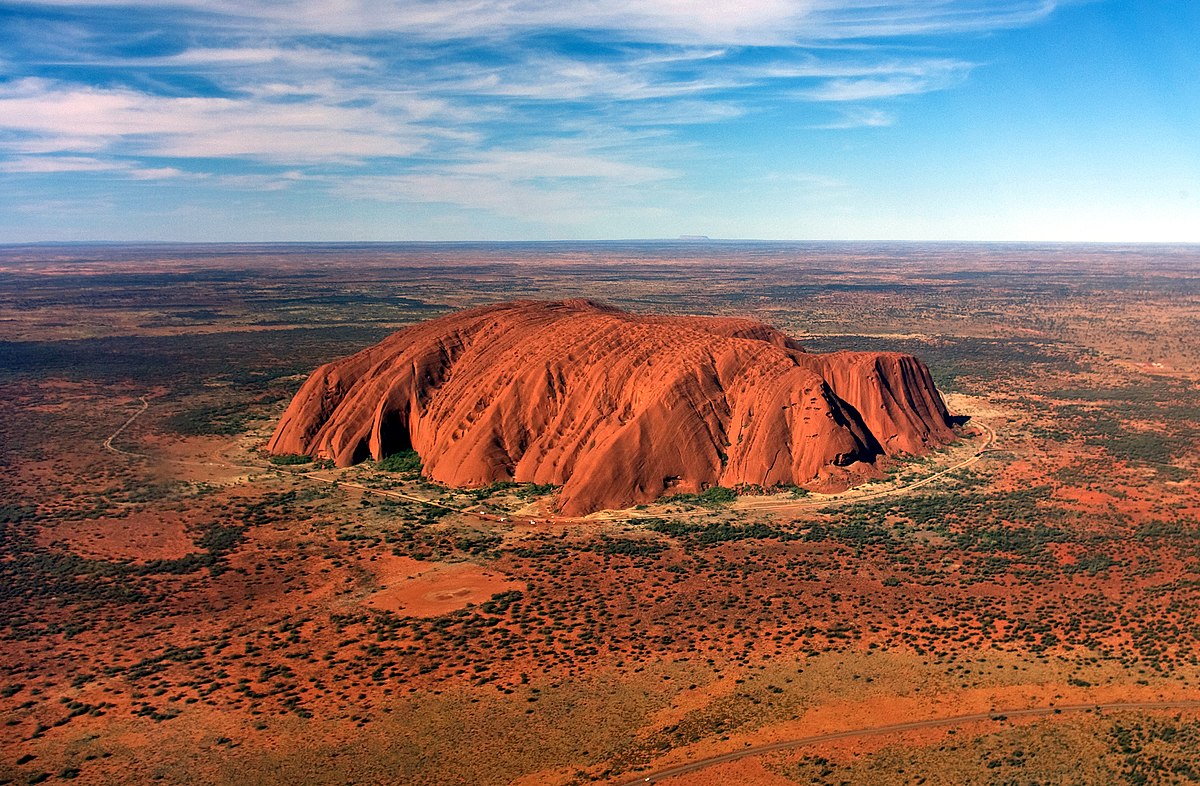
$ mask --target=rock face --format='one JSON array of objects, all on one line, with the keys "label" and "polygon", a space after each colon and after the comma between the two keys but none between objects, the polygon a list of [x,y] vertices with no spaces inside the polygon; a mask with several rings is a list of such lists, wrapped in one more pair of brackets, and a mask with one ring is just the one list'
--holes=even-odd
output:
[{"label": "rock face", "polygon": [[948,412],[924,364],[912,355],[870,352],[805,353],[796,342],[766,325],[743,319],[634,315],[585,300],[556,302],[522,301],[459,312],[401,330],[373,347],[318,368],[295,395],[267,447],[273,454],[303,453],[344,466],[411,448],[419,452],[427,478],[457,487],[478,487],[502,480],[561,485],[559,511],[572,515],[652,501],[665,493],[697,492],[710,486],[847,483],[874,473],[872,463],[879,455],[920,454],[953,440]]}]

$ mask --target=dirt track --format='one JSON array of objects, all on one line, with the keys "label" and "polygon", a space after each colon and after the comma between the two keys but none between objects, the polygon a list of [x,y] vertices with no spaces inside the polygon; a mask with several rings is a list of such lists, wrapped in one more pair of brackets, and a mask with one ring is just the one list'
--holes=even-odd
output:
[{"label": "dirt track", "polygon": [[[992,428],[981,422],[979,426],[986,432],[985,444],[969,458],[941,471],[903,486],[872,492],[859,493],[854,490],[817,499],[770,501],[743,506],[742,510],[751,511],[773,510],[778,511],[813,509],[832,505],[873,500],[898,495],[929,484],[949,474],[973,464],[993,448],[997,436]],[[313,481],[350,488],[372,495],[408,501],[472,516],[485,521],[501,522],[528,518],[523,516],[488,514],[445,504],[407,493],[370,487],[359,483],[320,476],[314,471],[299,471],[288,474]],[[551,517],[543,519],[532,519],[529,523],[558,523],[634,522],[648,517],[661,518],[677,518],[697,515],[695,509],[668,513],[630,515],[623,511],[604,512],[583,517]],[[124,450],[113,445],[113,441],[149,408],[148,396],[139,396],[143,406],[103,441],[103,448],[114,453],[133,457],[152,458],[147,454]],[[234,464],[218,461],[198,462],[174,460],[178,463],[199,466],[223,466],[231,468],[268,470],[280,468],[269,464]]]},{"label": "dirt track", "polygon": [[[696,515],[697,511],[691,510],[668,513],[628,515],[617,512],[581,517],[554,517],[529,519],[525,516],[488,514],[446,504],[398,491],[373,488],[356,482],[324,477],[313,472],[295,472],[296,476],[319,482],[336,485],[383,497],[413,502],[474,517],[484,521],[503,522],[511,520],[528,520],[532,523],[573,523],[634,522],[646,518],[676,518]],[[831,505],[872,500],[902,494],[931,483],[949,474],[973,464],[992,448],[996,438],[995,432],[985,424],[980,423],[986,434],[985,444],[969,458],[934,474],[900,487],[865,493],[856,493],[852,490],[842,495],[832,495],[826,498],[800,501],[787,500],[782,502],[745,506],[746,511],[805,509],[821,508]]]},{"label": "dirt track", "polygon": [[106,439],[103,441],[103,447],[107,450],[117,454],[138,457],[145,457],[145,454],[131,452],[123,450],[114,446],[112,441],[117,437],[148,409],[149,405],[148,397],[142,394],[139,398],[143,406],[131,416]]}]

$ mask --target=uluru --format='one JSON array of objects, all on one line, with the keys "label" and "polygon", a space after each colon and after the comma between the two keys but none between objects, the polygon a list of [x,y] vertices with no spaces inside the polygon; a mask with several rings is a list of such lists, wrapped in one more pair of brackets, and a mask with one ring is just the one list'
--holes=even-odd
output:
[{"label": "uluru", "polygon": [[880,456],[921,455],[954,440],[950,416],[925,364],[912,355],[890,352],[810,353],[780,331],[749,319],[634,314],[587,300],[509,302],[458,312],[402,329],[374,346],[317,368],[296,394],[267,445],[273,454],[305,454],[344,466],[410,449],[419,453],[426,478],[455,487],[478,487],[507,480],[561,486],[555,502],[563,515],[578,515],[650,502],[666,494],[697,492],[709,487],[847,484],[870,477]]}]

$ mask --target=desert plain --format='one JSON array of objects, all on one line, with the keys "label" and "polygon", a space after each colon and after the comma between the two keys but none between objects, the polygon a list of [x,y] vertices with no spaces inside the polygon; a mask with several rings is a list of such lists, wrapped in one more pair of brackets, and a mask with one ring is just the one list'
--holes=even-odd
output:
[{"label": "desert plain", "polygon": [[[1185,783],[1200,780],[1200,249],[1186,246],[682,243],[199,246],[49,245],[0,249],[0,782],[550,784],[956,784]],[[410,453],[344,467],[265,451],[279,418],[311,371],[422,320],[503,300],[588,298],[641,314],[747,318],[773,326],[811,351],[897,351],[921,357],[957,420],[954,441],[925,455],[885,459],[869,482],[846,489],[773,488],[675,494],[622,510],[558,516],[553,484],[499,483],[464,490],[429,481]]]}]

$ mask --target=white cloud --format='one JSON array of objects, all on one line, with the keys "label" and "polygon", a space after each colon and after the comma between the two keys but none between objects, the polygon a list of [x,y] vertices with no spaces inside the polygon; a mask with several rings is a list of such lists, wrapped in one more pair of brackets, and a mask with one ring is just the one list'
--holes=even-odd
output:
[{"label": "white cloud", "polygon": [[945,81],[903,76],[866,79],[843,79],[829,80],[816,87],[798,93],[797,97],[810,101],[827,102],[844,102],[874,100],[925,93],[949,86]]},{"label": "white cloud", "polygon": [[0,171],[11,173],[34,174],[65,172],[87,172],[108,171],[119,168],[113,162],[90,157],[76,156],[40,156],[38,157],[22,157],[0,162]]},{"label": "white cloud", "polygon": [[839,118],[828,123],[811,126],[811,128],[818,130],[836,130],[860,128],[878,128],[892,126],[896,120],[895,115],[883,110],[860,107],[853,107],[841,112]]},{"label": "white cloud", "polygon": [[129,170],[130,176],[139,180],[156,180],[171,179],[190,176],[185,172],[175,167],[156,167],[152,168],[136,167]]},{"label": "white cloud", "polygon": [[774,63],[760,67],[748,73],[759,79],[818,79],[879,77],[890,76],[908,76],[916,78],[936,78],[965,73],[974,67],[973,63],[957,59],[918,57],[904,59],[893,56],[875,54],[868,57],[857,53],[850,57],[825,58],[809,55],[786,62]]},{"label": "white cloud", "polygon": [[1061,3],[1050,0],[654,0],[577,0],[571,3],[554,0],[308,0],[43,0],[42,6],[119,6],[161,9],[167,7],[220,15],[225,26],[351,36],[398,32],[439,40],[468,37],[494,38],[541,30],[617,31],[627,40],[688,44],[779,45],[800,42],[968,32],[1033,24],[1049,15]]},{"label": "white cloud", "polygon": [[[123,58],[98,58],[87,61],[89,65],[110,67],[173,68],[205,71],[215,69],[226,70],[241,67],[281,66],[293,72],[297,69],[346,71],[369,68],[377,64],[374,59],[347,48],[320,48],[300,46],[236,46],[232,47],[194,47],[170,56]],[[77,64],[77,59],[46,60],[45,65]]]},{"label": "white cloud", "polygon": [[330,184],[332,192],[338,197],[386,202],[451,205],[468,210],[480,210],[515,221],[552,226],[575,227],[610,219],[615,215],[647,215],[656,211],[634,187],[605,181],[543,182],[514,181],[495,177],[436,173],[421,173],[396,176],[363,175],[340,178]]},{"label": "white cloud", "polygon": [[914,59],[906,60],[890,58],[876,62],[811,62],[794,69],[793,75],[816,78],[816,84],[793,94],[796,99],[818,102],[838,102],[871,101],[942,90],[961,84],[969,75],[975,64],[959,60],[939,59]]},{"label": "white cloud", "polygon": [[157,180],[189,176],[186,172],[174,167],[144,167],[132,161],[81,156],[23,156],[0,162],[0,172],[20,174],[83,173],[113,173],[139,180]]},{"label": "white cloud", "polygon": [[925,36],[986,31],[1027,26],[1044,20],[1060,6],[1077,0],[820,0],[819,11],[810,17],[816,23],[809,32],[819,38],[835,40],[909,36]]},{"label": "white cloud", "polygon": [[539,179],[564,179],[597,178],[632,184],[638,184],[674,177],[675,173],[661,168],[633,164],[587,155],[535,150],[531,151],[495,151],[483,154],[478,160],[450,165],[446,169],[448,173],[497,178],[512,181]]},{"label": "white cloud", "polygon": [[[212,189],[246,190],[321,189],[342,197],[451,204],[514,218],[538,214],[573,224],[602,219],[605,211],[643,209],[647,183],[659,194],[684,173],[689,158],[715,158],[703,141],[681,142],[671,128],[733,120],[778,100],[828,105],[797,116],[796,127],[832,116],[823,129],[886,127],[898,120],[884,105],[890,99],[953,87],[967,77],[974,64],[883,39],[991,30],[1037,22],[1057,5],[1046,0],[335,0],[32,0],[33,5],[92,8],[96,16],[124,13],[178,29],[164,41],[191,43],[185,50],[137,57],[141,36],[157,40],[160,30],[117,24],[111,41],[103,23],[51,23],[39,37],[35,23],[19,34],[45,57],[25,73],[55,73],[56,79],[18,78],[0,84],[0,171],[11,173],[95,173],[135,179],[193,179]],[[563,31],[594,42],[585,50],[545,43]],[[81,78],[103,72],[104,85],[67,81],[63,64],[78,66]],[[228,158],[251,164],[249,173],[231,174]]]},{"label": "white cloud", "polygon": [[0,129],[24,135],[5,145],[24,152],[91,151],[120,148],[122,152],[182,158],[251,157],[274,161],[350,161],[370,157],[408,157],[426,147],[425,133],[406,118],[404,110],[383,112],[370,107],[343,106],[323,101],[278,103],[251,98],[175,97],[152,95],[125,89],[102,89],[59,84],[38,79],[26,79],[0,87]]},{"label": "white cloud", "polygon": [[743,86],[747,83],[707,73],[703,78],[668,78],[656,71],[660,63],[650,62],[597,63],[558,56],[537,55],[504,69],[492,69],[453,81],[433,82],[439,89],[464,94],[538,100],[574,100],[604,98],[627,101],[691,95]]},{"label": "white cloud", "polygon": [[218,187],[230,189],[259,192],[282,191],[304,182],[314,180],[300,171],[292,170],[278,173],[263,174],[220,175],[211,179]]},{"label": "white cloud", "polygon": [[586,140],[543,150],[498,150],[481,153],[470,160],[400,175],[354,175],[323,179],[323,185],[337,197],[399,203],[438,203],[547,226],[578,227],[618,215],[645,217],[659,210],[645,201],[645,185],[654,183],[657,205],[669,191],[665,183],[679,174],[664,168],[635,164],[615,158],[589,154]]},{"label": "white cloud", "polygon": [[240,47],[236,48],[193,48],[172,56],[135,61],[140,65],[189,66],[215,66],[279,64],[292,68],[298,66],[313,68],[335,68],[340,70],[371,67],[374,63],[372,58],[343,49],[320,49],[308,47]]},{"label": "white cloud", "polygon": [[734,102],[709,99],[707,100],[679,100],[667,102],[653,102],[637,104],[635,108],[620,115],[622,121],[631,126],[681,126],[693,124],[705,124],[731,120],[745,115],[748,111],[742,106]]}]

